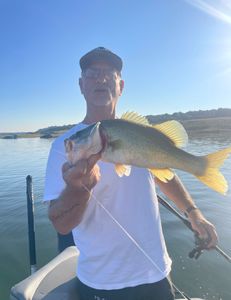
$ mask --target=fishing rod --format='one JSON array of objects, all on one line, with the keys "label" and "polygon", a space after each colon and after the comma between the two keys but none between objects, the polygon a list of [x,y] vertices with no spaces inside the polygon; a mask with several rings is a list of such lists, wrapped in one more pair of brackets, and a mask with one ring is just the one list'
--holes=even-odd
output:
[{"label": "fishing rod", "polygon": [[35,273],[37,269],[36,262],[36,255],[35,238],[34,219],[34,202],[33,191],[32,180],[32,176],[28,175],[26,178],[26,184],[27,204],[27,208],[28,224],[28,228],[29,248],[30,268],[30,274],[31,274]]},{"label": "fishing rod", "polygon": [[[201,241],[198,237],[198,235],[192,227],[192,226],[189,220],[188,220],[179,213],[176,209],[171,206],[168,202],[158,195],[157,196],[159,203],[169,210],[172,213],[180,219],[186,226],[189,229],[195,234],[196,240],[196,245],[199,246],[195,248],[189,253],[189,257],[191,258],[195,257],[197,259],[200,255],[205,247],[203,247],[203,242],[201,246],[202,239]],[[221,255],[230,263],[231,263],[231,257],[223,251],[220,247],[216,246],[213,249],[215,250]]]}]

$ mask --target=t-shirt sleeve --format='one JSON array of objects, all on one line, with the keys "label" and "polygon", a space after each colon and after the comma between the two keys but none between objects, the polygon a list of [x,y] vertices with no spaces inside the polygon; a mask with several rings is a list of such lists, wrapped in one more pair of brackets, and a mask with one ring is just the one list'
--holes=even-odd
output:
[{"label": "t-shirt sleeve", "polygon": [[64,149],[64,145],[62,141],[56,141],[52,144],[47,163],[45,179],[44,196],[43,200],[45,201],[49,201],[58,198],[62,191],[65,187],[65,183],[62,176],[62,165],[67,161]]}]

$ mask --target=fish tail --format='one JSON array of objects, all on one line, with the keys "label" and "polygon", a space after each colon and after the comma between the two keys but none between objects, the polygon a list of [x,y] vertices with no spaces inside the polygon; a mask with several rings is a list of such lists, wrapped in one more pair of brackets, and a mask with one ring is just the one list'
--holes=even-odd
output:
[{"label": "fish tail", "polygon": [[229,155],[231,152],[231,147],[218,151],[210,154],[209,154],[203,157],[206,159],[207,165],[205,172],[202,176],[195,176],[206,185],[213,189],[214,190],[224,195],[227,193],[228,187],[227,181],[219,170],[219,169],[223,164],[225,160]]}]

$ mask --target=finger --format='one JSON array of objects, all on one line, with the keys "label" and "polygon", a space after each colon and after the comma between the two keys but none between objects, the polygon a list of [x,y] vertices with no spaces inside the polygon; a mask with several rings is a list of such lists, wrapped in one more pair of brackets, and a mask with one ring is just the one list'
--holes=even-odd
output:
[{"label": "finger", "polygon": [[213,248],[217,245],[218,241],[218,237],[216,232],[213,226],[201,223],[200,223],[197,230],[199,234],[199,237],[206,242],[207,242],[206,247],[208,249]]},{"label": "finger", "polygon": [[209,237],[209,236],[207,232],[202,224],[198,224],[197,229],[198,234],[199,232],[199,237],[204,240],[208,239]]},{"label": "finger", "polygon": [[73,166],[74,170],[75,171],[73,171],[76,177],[80,177],[86,175],[86,174],[88,171],[88,164],[87,160],[80,160]]},{"label": "finger", "polygon": [[216,232],[215,227],[210,223],[202,223],[205,230],[206,230],[208,238],[207,239],[207,244],[206,246],[208,249],[216,246],[218,242],[218,236]]},{"label": "finger", "polygon": [[88,165],[86,160],[80,160],[74,165],[70,165],[69,163],[65,163],[62,168],[63,174],[66,174],[64,175],[74,177],[76,178],[84,176],[87,172]]},{"label": "finger", "polygon": [[81,183],[82,186],[88,191],[89,191],[93,188],[94,188],[97,183],[98,183],[99,179],[99,177],[93,176],[95,177],[91,176],[93,177],[88,178],[88,180],[86,180],[84,179]]},{"label": "finger", "polygon": [[208,231],[208,235],[209,233],[210,240],[207,246],[209,248],[214,248],[218,243],[218,236],[214,228],[209,228]]},{"label": "finger", "polygon": [[203,239],[209,238],[208,237],[208,236],[207,232],[204,227],[202,222],[200,221],[202,220],[196,220],[198,221],[194,221],[192,224],[193,229],[198,233],[200,238]]},{"label": "finger", "polygon": [[101,158],[101,154],[98,153],[98,154],[91,155],[88,160],[88,170],[91,170],[100,158]]}]

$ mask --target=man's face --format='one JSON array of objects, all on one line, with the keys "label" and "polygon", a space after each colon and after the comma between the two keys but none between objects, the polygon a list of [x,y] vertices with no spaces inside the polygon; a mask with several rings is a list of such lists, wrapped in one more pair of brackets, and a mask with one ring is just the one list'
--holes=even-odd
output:
[{"label": "man's face", "polygon": [[115,105],[117,102],[119,97],[122,93],[124,83],[120,76],[112,66],[105,62],[98,62],[94,63],[82,73],[82,76],[79,81],[81,91],[85,98],[88,105],[99,106],[108,106]]}]

